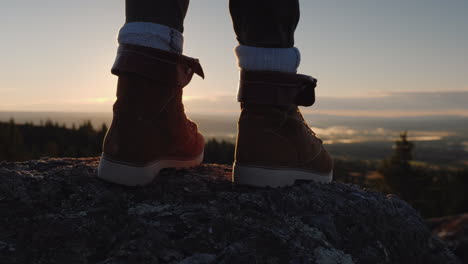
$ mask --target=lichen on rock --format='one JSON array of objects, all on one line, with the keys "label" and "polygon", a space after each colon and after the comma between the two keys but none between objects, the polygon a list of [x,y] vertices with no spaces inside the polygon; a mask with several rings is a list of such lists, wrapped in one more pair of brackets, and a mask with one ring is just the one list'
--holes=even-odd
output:
[{"label": "lichen on rock", "polygon": [[228,180],[232,169],[228,166],[206,164],[193,169],[180,171],[164,170],[155,182],[145,187],[129,188],[106,183],[96,178],[97,158],[66,159],[44,159],[19,163],[0,162],[0,263],[225,263],[447,263],[459,262],[443,243],[433,237],[424,222],[414,209],[397,197],[367,191],[355,186],[337,183],[327,184],[303,183],[284,188],[257,188],[234,185]]}]

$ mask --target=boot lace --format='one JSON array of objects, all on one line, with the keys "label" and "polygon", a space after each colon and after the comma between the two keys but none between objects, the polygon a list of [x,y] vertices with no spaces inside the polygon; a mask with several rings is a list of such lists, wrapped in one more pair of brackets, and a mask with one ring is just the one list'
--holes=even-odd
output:
[{"label": "boot lace", "polygon": [[323,143],[322,139],[318,138],[317,135],[311,128],[307,123],[304,118],[302,114],[298,108],[296,108],[297,114],[300,116],[302,123],[311,134],[322,144],[323,144]]}]

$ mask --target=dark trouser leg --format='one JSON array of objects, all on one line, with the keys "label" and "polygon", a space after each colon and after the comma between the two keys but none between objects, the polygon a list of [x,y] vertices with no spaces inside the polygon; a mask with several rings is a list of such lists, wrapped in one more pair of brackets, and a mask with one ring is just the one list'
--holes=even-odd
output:
[{"label": "dark trouser leg", "polygon": [[230,10],[237,38],[240,44],[248,46],[270,48],[290,48],[294,46],[294,32],[299,21],[300,13],[298,0],[230,0]]},{"label": "dark trouser leg", "polygon": [[126,0],[126,23],[135,22],[151,22],[167,26],[175,29],[182,33],[184,29],[183,27],[183,23],[189,4],[189,0]]}]

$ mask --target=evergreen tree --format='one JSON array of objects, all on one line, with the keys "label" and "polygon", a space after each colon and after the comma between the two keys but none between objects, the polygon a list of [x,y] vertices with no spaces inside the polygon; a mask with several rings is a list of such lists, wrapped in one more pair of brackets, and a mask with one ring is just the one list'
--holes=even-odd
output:
[{"label": "evergreen tree", "polygon": [[13,119],[11,119],[8,124],[6,130],[5,141],[3,142],[4,146],[3,150],[6,160],[24,160],[25,149],[24,142],[22,134],[19,129],[16,125]]},{"label": "evergreen tree", "polygon": [[406,131],[400,134],[400,140],[395,141],[394,147],[394,153],[391,159],[392,164],[395,165],[399,166],[403,168],[410,168],[410,161],[411,161],[413,157],[412,152],[414,147],[413,143],[408,141],[407,136],[407,131]]},{"label": "evergreen tree", "polygon": [[406,131],[400,134],[400,139],[395,142],[393,147],[394,151],[393,155],[389,159],[385,159],[380,166],[379,171],[384,177],[385,182],[390,188],[392,192],[397,194],[406,200],[412,200],[414,192],[413,187],[414,180],[412,166],[411,168],[412,153],[414,146],[412,142],[408,141],[407,133]]}]

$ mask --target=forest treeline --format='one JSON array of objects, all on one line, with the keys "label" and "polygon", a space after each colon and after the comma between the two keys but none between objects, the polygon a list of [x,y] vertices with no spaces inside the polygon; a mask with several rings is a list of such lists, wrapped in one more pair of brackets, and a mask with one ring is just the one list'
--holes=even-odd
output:
[{"label": "forest treeline", "polygon": [[[100,156],[102,149],[102,143],[108,128],[104,123],[100,128],[95,129],[89,120],[78,125],[74,125],[70,128],[48,120],[39,125],[35,125],[31,123],[21,124],[16,124],[13,119],[8,122],[0,122],[0,161],[21,161],[41,158],[42,157],[87,157]],[[228,142],[212,139],[207,142],[205,149],[205,162],[223,164],[231,164],[233,161],[234,145]]]},{"label": "forest treeline", "polygon": [[86,121],[77,126],[74,125],[70,128],[53,122],[49,120],[41,123],[41,125],[35,125],[31,123],[21,124],[15,124],[14,120],[10,120],[8,123],[4,122],[0,122],[0,160],[15,161],[20,161],[40,158],[41,157],[87,157],[100,155],[102,142],[108,127],[104,123],[100,129],[94,129],[90,121]]},{"label": "forest treeline", "polygon": [[[427,165],[419,165],[412,161],[412,153],[415,147],[412,142],[407,141],[406,133],[402,133],[400,140],[395,142],[393,155],[381,161],[335,159],[334,177],[336,181],[357,184],[366,188],[388,194],[396,194],[414,207],[425,217],[434,217],[468,212],[468,196],[465,192],[468,188],[468,169],[459,169],[443,168]],[[78,125],[74,125],[70,128],[51,121],[46,121],[37,126],[31,123],[17,124],[11,119],[9,122],[0,122],[0,161],[21,161],[46,157],[92,157],[101,155],[103,139],[108,128],[105,124],[98,128],[94,128],[89,120]],[[235,146],[231,142],[209,139],[205,147],[205,163],[232,164],[234,156]]]}]

